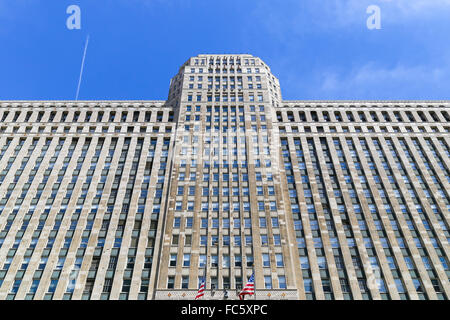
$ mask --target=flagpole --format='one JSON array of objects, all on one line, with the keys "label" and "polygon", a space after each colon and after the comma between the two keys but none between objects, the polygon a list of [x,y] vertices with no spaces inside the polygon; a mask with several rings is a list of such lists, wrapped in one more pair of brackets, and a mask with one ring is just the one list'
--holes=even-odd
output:
[{"label": "flagpole", "polygon": [[[210,180],[208,180],[208,207],[207,216],[206,237],[206,241],[207,239],[205,255],[206,253],[206,259],[204,272],[205,288],[206,290],[206,282],[207,272],[208,262],[209,258],[208,260],[209,244],[209,221],[210,213],[209,202],[212,190]],[[212,159],[211,148],[212,144],[211,141],[211,137],[209,134],[209,141],[208,145],[209,153],[207,156],[207,160],[209,161],[209,172],[211,168],[211,157]],[[210,300],[212,296],[212,284],[210,284]],[[205,142],[205,138],[203,138],[203,149]],[[206,135],[206,130],[204,130],[202,134]],[[203,167],[204,169],[204,159],[202,159]]]},{"label": "flagpole", "polygon": [[254,280],[254,297],[256,301],[256,277],[254,268],[254,264],[252,268],[252,273]]},{"label": "flagpole", "polygon": [[[203,298],[205,298],[205,295],[207,291],[207,285],[206,281],[207,275],[208,257],[209,237],[208,235],[209,231],[209,208],[208,206],[207,217],[206,237],[207,241],[205,251],[205,262],[203,276],[202,282],[204,282],[204,290],[205,294],[204,293]],[[200,227],[202,223],[202,210],[198,213],[200,220]],[[210,193],[211,185],[208,180],[208,199]],[[202,153],[202,156],[201,161],[204,168],[204,159],[203,157],[204,153]],[[208,157],[209,162],[211,159],[211,151]],[[204,148],[205,141],[203,138],[203,150]],[[203,135],[207,134],[205,133],[207,132],[203,131]],[[201,243],[201,239],[200,240],[199,238],[200,245]],[[200,233],[200,238],[201,238],[201,234]],[[210,292],[212,291],[211,289]]]},{"label": "flagpole", "polygon": [[[206,284],[207,268],[207,256],[206,254],[206,258],[204,270],[204,275],[203,280],[205,284],[205,292],[206,290]],[[207,250],[206,251],[207,253]]]}]

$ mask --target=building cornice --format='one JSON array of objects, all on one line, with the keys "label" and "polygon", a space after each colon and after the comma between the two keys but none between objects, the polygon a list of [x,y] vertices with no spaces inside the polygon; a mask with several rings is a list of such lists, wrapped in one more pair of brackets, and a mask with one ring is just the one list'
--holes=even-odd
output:
[{"label": "building cornice", "polygon": [[432,103],[434,104],[439,103],[450,104],[450,100],[284,100],[280,103],[285,104],[383,104],[381,103],[388,104],[421,104]]}]

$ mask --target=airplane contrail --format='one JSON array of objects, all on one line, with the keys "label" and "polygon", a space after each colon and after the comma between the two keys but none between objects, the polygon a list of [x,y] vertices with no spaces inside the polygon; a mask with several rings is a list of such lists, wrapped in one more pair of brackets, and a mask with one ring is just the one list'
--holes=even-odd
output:
[{"label": "airplane contrail", "polygon": [[88,34],[87,39],[85,45],[84,53],[83,56],[82,63],[81,67],[79,80],[76,95],[76,100],[78,100],[79,93],[82,77],[84,66],[85,59],[88,45],[89,40],[89,36]]}]

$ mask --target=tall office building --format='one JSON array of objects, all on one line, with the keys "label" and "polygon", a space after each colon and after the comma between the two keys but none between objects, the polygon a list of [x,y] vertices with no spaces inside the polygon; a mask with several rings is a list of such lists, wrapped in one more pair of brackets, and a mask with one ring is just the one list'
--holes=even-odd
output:
[{"label": "tall office building", "polygon": [[448,299],[450,292],[449,278],[450,162],[450,101],[282,101],[279,81],[261,59],[248,55],[200,55],[189,59],[171,81],[168,101],[0,101],[0,299],[194,299],[201,280],[206,279],[205,299],[238,299],[237,294],[254,272],[257,299]]}]

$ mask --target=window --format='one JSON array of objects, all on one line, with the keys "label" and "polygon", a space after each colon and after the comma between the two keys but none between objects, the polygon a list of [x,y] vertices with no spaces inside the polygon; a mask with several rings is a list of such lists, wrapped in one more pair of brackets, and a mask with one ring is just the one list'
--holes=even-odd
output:
[{"label": "window", "polygon": [[205,267],[207,259],[206,255],[200,255],[199,258],[199,266],[200,268]]},{"label": "window", "polygon": [[183,257],[183,267],[189,267],[190,265],[190,254],[184,254]]},{"label": "window", "polygon": [[207,236],[201,235],[200,238],[200,245],[202,246],[206,246],[207,244]]},{"label": "window", "polygon": [[272,280],[271,276],[264,276],[264,281],[265,289],[272,289]]},{"label": "window", "polygon": [[279,234],[275,234],[273,235],[274,241],[274,245],[279,246],[281,245],[281,238]]},{"label": "window", "polygon": [[262,254],[263,267],[270,267],[270,258],[269,254],[265,253]]},{"label": "window", "polygon": [[382,293],[387,293],[387,291],[384,280],[382,279],[377,279],[377,282],[378,288],[381,294]]},{"label": "window", "polygon": [[263,195],[264,193],[263,192],[263,188],[264,187],[260,186],[255,187],[257,188],[257,195]]},{"label": "window", "polygon": [[261,245],[263,246],[267,246],[268,244],[268,239],[267,235],[263,234],[261,236]]},{"label": "window", "polygon": [[402,280],[400,279],[394,279],[397,289],[399,293],[405,293],[405,291]]},{"label": "window", "polygon": [[247,267],[252,267],[254,262],[253,257],[252,255],[247,255],[246,258]]},{"label": "window", "polygon": [[192,242],[192,235],[190,235],[186,234],[185,237],[185,246],[191,246]]},{"label": "window", "polygon": [[230,256],[228,255],[224,255],[222,259],[222,267],[227,268],[231,267],[230,266]]},{"label": "window", "polygon": [[192,228],[193,226],[193,219],[192,217],[188,217],[187,219],[186,217],[186,228]]},{"label": "window", "polygon": [[174,287],[175,277],[173,276],[169,276],[168,279],[167,288],[170,289],[174,289]]},{"label": "window", "polygon": [[276,211],[277,209],[276,203],[275,201],[271,201],[270,204],[270,210],[272,211]]},{"label": "window", "polygon": [[132,269],[134,268],[135,258],[136,257],[128,257],[127,265],[127,269]]},{"label": "window", "polygon": [[443,290],[440,284],[438,279],[431,279],[431,282],[435,291],[435,292],[439,293],[443,292]]},{"label": "window", "polygon": [[287,288],[286,284],[286,280],[285,276],[281,275],[279,275],[278,278],[279,285],[279,289],[285,289]]},{"label": "window", "polygon": [[306,293],[312,293],[313,291],[312,279],[303,279],[305,290]]},{"label": "window", "polygon": [[300,259],[300,264],[302,269],[309,269],[310,265],[309,267],[309,262],[308,257],[304,256],[301,256]]},{"label": "window", "polygon": [[183,276],[182,279],[182,289],[188,289],[189,285],[189,276]]},{"label": "window", "polygon": [[[11,293],[17,293],[18,290],[20,286],[22,280],[15,280],[13,284],[13,286],[11,290]],[[55,291],[50,291],[53,292]]]},{"label": "window", "polygon": [[216,255],[211,255],[211,266],[214,267],[218,267],[218,256]]},{"label": "window", "polygon": [[143,279],[142,278],[141,283],[140,292],[146,293],[147,291],[148,293],[149,280]]},{"label": "window", "polygon": [[331,288],[331,284],[329,279],[322,279],[322,284],[324,293],[330,293],[332,292]]},{"label": "window", "polygon": [[276,259],[276,263],[277,267],[283,267],[284,265],[283,259],[283,255],[280,253],[275,255]]},{"label": "window", "polygon": [[40,282],[39,278],[38,280],[33,280],[32,284],[30,288],[30,291],[28,292],[32,293],[36,293],[38,287]]},{"label": "window", "polygon": [[[265,228],[267,227],[266,220],[264,217],[260,217],[259,220],[259,224],[260,228]],[[262,210],[264,210],[264,203],[262,203]]]},{"label": "window", "polygon": [[177,259],[177,255],[175,254],[170,254],[169,266],[171,267],[175,267],[176,265]]},{"label": "window", "polygon": [[50,293],[54,293],[57,285],[58,281],[57,279],[52,279],[50,283],[50,285],[48,291]]},{"label": "window", "polygon": [[321,269],[326,269],[327,267],[326,258],[322,256],[318,256],[317,259],[318,265],[320,270]]},{"label": "window", "polygon": [[127,293],[129,293],[131,285],[131,279],[124,279],[123,281],[122,292]]},{"label": "window", "polygon": [[272,227],[274,228],[278,228],[279,226],[279,222],[277,217],[272,217]]}]

